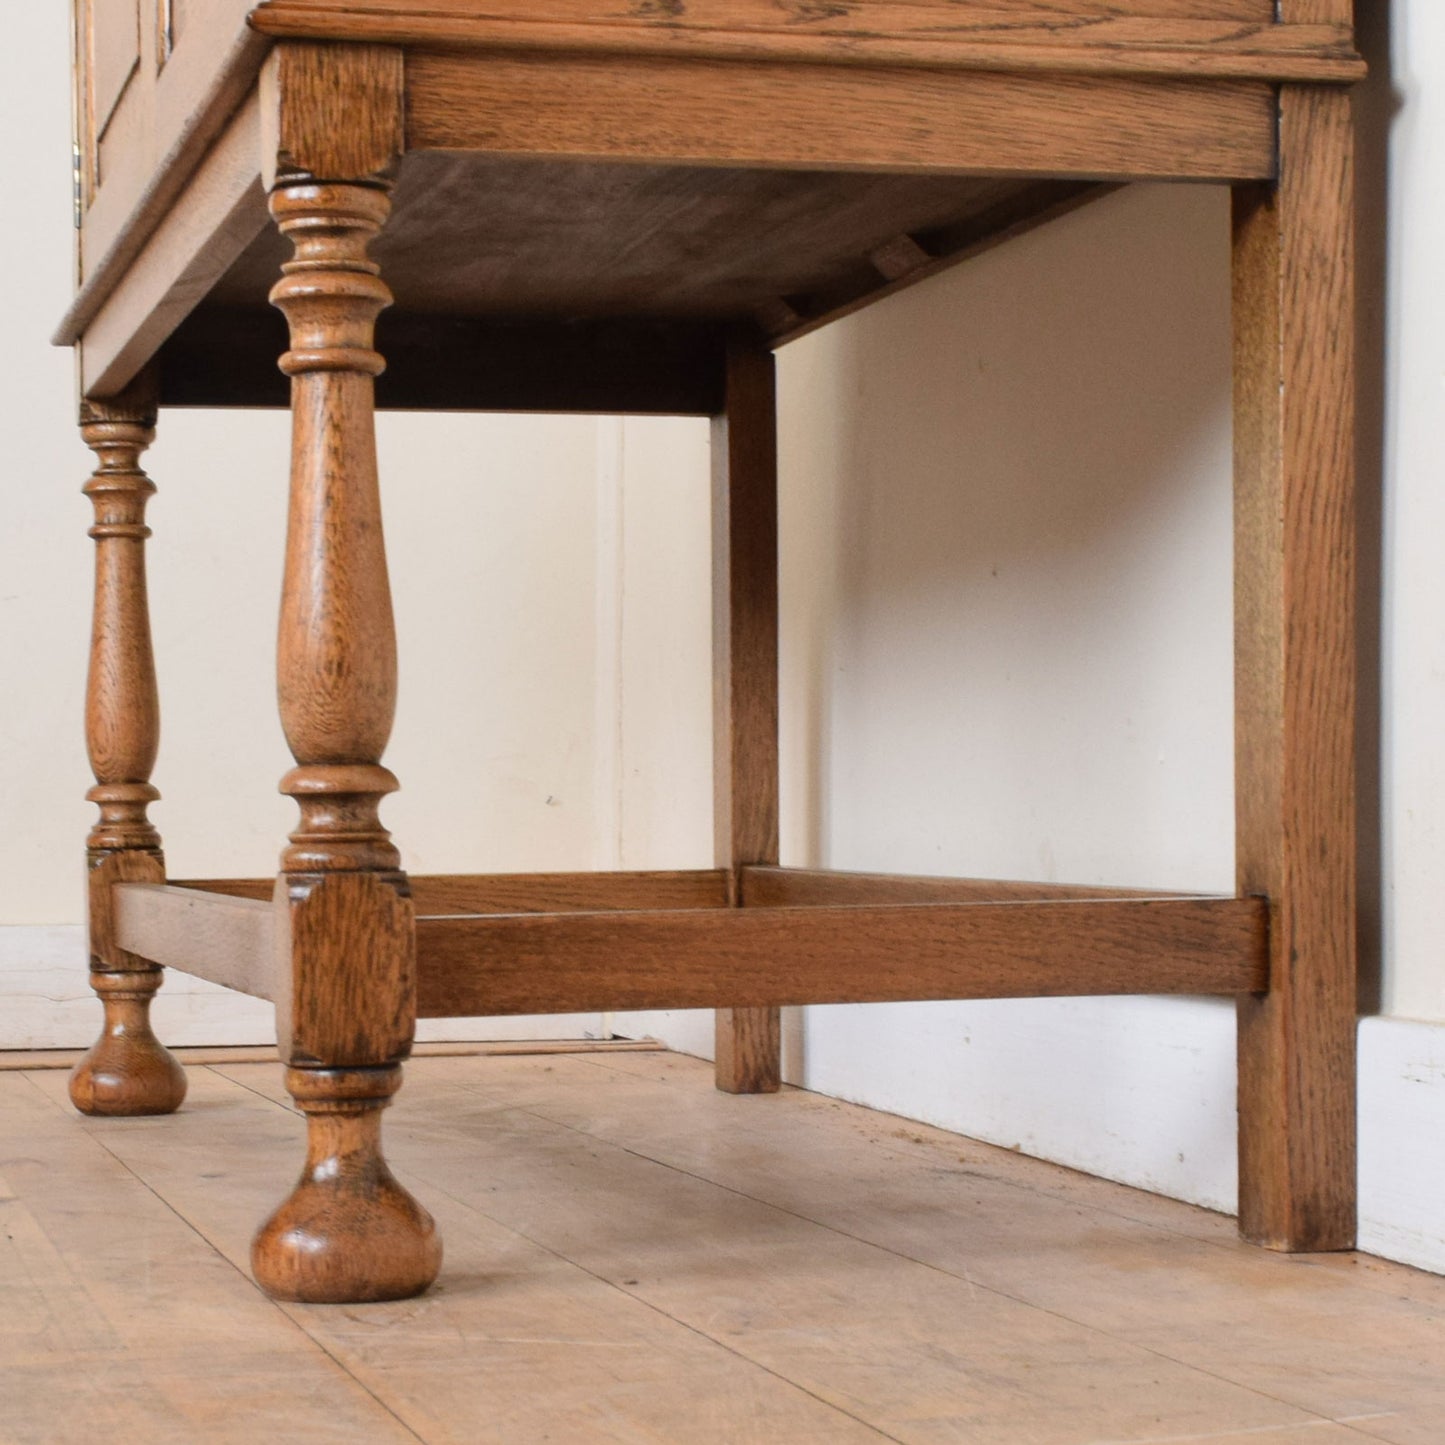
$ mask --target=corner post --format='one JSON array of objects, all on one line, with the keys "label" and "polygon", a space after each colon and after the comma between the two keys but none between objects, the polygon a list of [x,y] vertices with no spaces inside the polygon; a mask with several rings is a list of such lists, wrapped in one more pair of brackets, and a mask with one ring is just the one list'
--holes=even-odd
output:
[{"label": "corner post", "polygon": [[1334,88],[1283,86],[1280,99],[1280,178],[1274,186],[1239,186],[1234,195],[1236,722],[1237,871],[1239,892],[1266,895],[1270,905],[1271,989],[1239,1000],[1240,1229],[1245,1238],[1277,1250],[1310,1251],[1350,1249],[1355,1239],[1355,966],[1352,142],[1349,93]]},{"label": "corner post", "polygon": [[[728,345],[724,412],[712,422],[714,738],[714,823],[717,866],[732,870],[733,905],[738,905],[736,869],[747,864],[777,864],[779,857],[778,708],[778,554],[776,394],[774,355],[761,339],[735,337]],[[718,1009],[715,1018],[717,1088],[736,1094],[776,1092],[781,1084],[780,1012],[776,1007]]]},{"label": "corner post", "polygon": [[433,1220],[392,1175],[382,1154],[380,1116],[399,1086],[415,1025],[415,929],[408,882],[377,810],[397,781],[380,761],[391,731],[396,698],[396,647],[382,530],[374,431],[374,379],[385,363],[373,348],[375,319],[392,298],[366,251],[391,209],[384,173],[400,150],[401,69],[399,52],[372,47],[287,44],[274,53],[267,76],[278,168],[270,211],[295,250],[270,298],[288,318],[291,345],[279,364],[292,381],[293,441],[289,516],[278,648],[278,695],[283,728],[297,765],[280,784],[301,810],[275,887],[281,951],[276,1021],[288,1088],[307,1119],[308,1153],[301,1180],[253,1240],[252,1265],[258,1282],[275,1298],[334,1303],[403,1298],[426,1289],[438,1272],[441,1251]]},{"label": "corner post", "polygon": [[87,839],[91,984],[104,1004],[102,1035],[71,1072],[68,1092],[77,1110],[92,1115],[147,1115],[174,1112],[186,1094],[186,1079],[181,1066],[156,1038],[148,1021],[151,1001],[163,978],[162,968],[121,950],[115,938],[111,888],[118,882],[164,882],[165,870],[160,837],[148,816],[148,805],[160,796],[150,781],[159,746],[159,705],[150,629],[145,569],[146,507],[156,488],[139,465],[140,454],[153,442],[157,407],[153,378],[145,373],[122,394],[107,401],[81,400],[80,433],[97,458],[97,468],[83,489],[95,508],[90,535],[96,542],[94,609],[86,704],[87,747],[96,785],[86,794],[100,814]]}]

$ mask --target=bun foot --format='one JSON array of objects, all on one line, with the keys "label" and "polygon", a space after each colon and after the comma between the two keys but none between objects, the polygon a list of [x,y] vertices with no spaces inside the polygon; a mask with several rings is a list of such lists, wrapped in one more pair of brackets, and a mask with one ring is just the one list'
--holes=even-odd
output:
[{"label": "bun foot", "polygon": [[422,1293],[435,1279],[441,1263],[441,1242],[430,1214],[394,1179],[380,1150],[380,1113],[400,1084],[400,1067],[341,1070],[288,1069],[287,1086],[308,1120],[308,1159],[296,1188],[259,1230],[252,1244],[252,1269],[258,1283],[273,1298],[308,1303],[355,1303],[402,1299]]},{"label": "bun foot", "polygon": [[104,1004],[105,1020],[101,1036],[72,1070],[69,1081],[69,1096],[80,1113],[96,1116],[130,1116],[161,1115],[174,1112],[186,1096],[187,1082],[183,1067],[153,1034],[149,1021],[150,1002],[161,981],[160,970],[128,973],[92,973],[90,982]]}]

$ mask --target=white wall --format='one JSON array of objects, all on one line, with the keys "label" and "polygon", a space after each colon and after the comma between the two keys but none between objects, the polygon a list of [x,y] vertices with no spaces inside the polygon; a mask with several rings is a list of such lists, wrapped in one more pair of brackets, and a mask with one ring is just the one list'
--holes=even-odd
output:
[{"label": "white wall", "polygon": [[[787,862],[1211,889],[1231,886],[1226,217],[1217,192],[1156,186],[1118,195],[783,352],[784,848]],[[405,786],[386,814],[415,870],[706,865],[710,860],[706,429],[697,422],[388,418],[381,431],[384,486],[402,640],[403,691],[392,762]],[[1366,673],[1366,778],[1380,772],[1379,814],[1367,796],[1365,960],[1383,953],[1383,1016],[1361,1027],[1362,1239],[1380,1252],[1445,1269],[1445,887],[1445,588],[1439,563],[1445,418],[1445,287],[1438,262],[1445,193],[1445,11],[1433,0],[1395,0],[1391,61],[1379,3],[1360,6],[1377,73],[1363,94],[1364,531],[1382,545],[1381,687]],[[79,724],[88,588],[84,454],[72,436],[70,363],[44,343],[70,292],[65,21],[59,5],[19,10],[0,67],[0,120],[30,143],[12,148],[11,211],[0,237],[8,316],[0,360],[11,468],[0,548],[0,667],[12,686],[0,719],[7,866],[0,875],[0,1045],[81,1042],[95,1027],[80,975],[78,845],[89,822]],[[788,1076],[820,1088],[1224,1209],[1233,1205],[1233,1030],[1227,1005],[1152,998],[799,1010],[787,1020]],[[157,811],[176,873],[269,873],[291,810],[273,791],[287,760],[272,710],[270,671],[285,463],[280,417],[168,416],[153,457],[157,634],[166,722]],[[264,1010],[173,977],[159,1016],[173,1041],[240,1040],[267,1030]],[[652,1015],[614,1021],[706,1052],[706,1019]]]},{"label": "white wall", "polygon": [[[784,863],[1227,892],[1233,888],[1231,523],[1227,195],[1215,189],[1159,187],[1126,190],[780,353]],[[1232,1009],[1212,1002],[1124,999],[807,1009],[790,1019],[787,1072],[797,1082],[1221,1207],[1233,1207]],[[673,658],[706,610],[706,539],[694,522],[685,606],[637,560],[629,576],[632,624]],[[659,511],[668,483],[638,454],[628,472],[627,510],[658,519],[648,552],[679,548],[678,501]],[[639,663],[622,675],[643,738],[671,727],[635,704],[675,697],[677,671]],[[621,1021],[702,1053],[711,1045],[706,1016],[654,1016]],[[653,867],[666,859],[643,838],[649,797],[629,795],[628,865]],[[706,654],[695,653],[690,671],[695,727],[706,728]],[[706,797],[689,787],[690,848],[706,845]],[[675,788],[666,815],[680,828]]]},{"label": "white wall", "polygon": [[1383,743],[1384,1004],[1387,1013],[1445,1020],[1445,571],[1439,539],[1445,536],[1445,156],[1445,9],[1435,0],[1394,0],[1390,67],[1394,86],[1375,103],[1398,107],[1389,136],[1384,458]]}]

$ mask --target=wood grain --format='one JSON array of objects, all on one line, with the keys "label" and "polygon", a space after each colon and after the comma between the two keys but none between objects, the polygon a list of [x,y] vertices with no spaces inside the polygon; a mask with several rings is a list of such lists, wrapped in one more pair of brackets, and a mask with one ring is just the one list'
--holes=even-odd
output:
[{"label": "wood grain", "polygon": [[131,955],[259,998],[276,999],[277,948],[276,910],[269,903],[275,880],[268,880],[266,900],[199,891],[191,887],[126,883],[113,888],[116,939]]},{"label": "wood grain", "polygon": [[695,8],[682,3],[653,11],[633,4],[575,7],[544,1],[495,9],[460,0],[418,4],[385,0],[269,0],[252,18],[258,30],[271,35],[567,54],[595,53],[817,64],[885,64],[898,67],[1039,70],[1093,74],[1199,75],[1321,82],[1357,79],[1363,68],[1352,48],[1349,21],[1333,13],[1280,25],[1266,0],[1138,6],[1077,0],[1066,5],[1008,4],[879,3],[800,7],[769,6],[754,0]]},{"label": "wood grain", "polygon": [[1285,23],[1301,25],[1318,24],[1332,24],[1343,27],[1353,26],[1355,0],[1278,0],[1280,20]]},{"label": "wood grain", "polygon": [[[58,1403],[68,1433],[189,1445],[199,1427],[207,1445],[247,1445],[260,1438],[442,1445],[471,1437],[476,1421],[504,1415],[521,1438],[587,1442],[617,1435],[692,1445],[735,1445],[761,1437],[790,1445],[872,1445],[910,1437],[922,1403],[981,1442],[1110,1440],[1143,1433],[1223,1437],[1225,1445],[1360,1445],[1357,1428],[1322,1423],[1365,1409],[1399,1412],[1367,1428],[1430,1445],[1440,1418],[1439,1372],[1445,1280],[1378,1260],[1297,1262],[1230,1246],[1223,1216],[801,1090],[760,1109],[714,1094],[700,1061],[662,1054],[625,1059],[442,1059],[411,1070],[404,1101],[387,1117],[401,1168],[426,1188],[448,1230],[447,1286],[425,1305],[346,1310],[277,1308],[243,1282],[245,1226],[287,1150],[292,1119],[271,1068],[254,1064],[198,1070],[195,1110],[159,1128],[64,1124],[53,1075],[0,1076],[8,1241],[0,1241],[0,1283],[6,1288],[7,1427],[21,1441],[55,1438]],[[145,1258],[148,1310],[134,1309],[139,1250]],[[222,1179],[214,1178],[219,1130],[229,1137]]]},{"label": "wood grain", "polygon": [[415,997],[413,910],[394,880],[363,871],[280,878],[276,886],[277,916],[280,920],[276,984],[277,1028],[284,1061],[298,1068],[367,1068],[401,1062],[409,1051],[413,1032]]},{"label": "wood grain", "polygon": [[[244,1274],[246,1225],[286,1154],[285,1132],[295,1124],[288,1110],[266,1100],[269,1129],[255,1130],[217,1090],[218,1076],[201,1068],[196,1079],[197,1108],[154,1128],[66,1118],[57,1075],[37,1072],[0,1077],[0,1114],[3,1124],[5,1230],[0,1238],[0,1285],[7,1301],[0,1342],[5,1377],[4,1432],[8,1442],[108,1440],[164,1445],[238,1445],[258,1439],[351,1439],[373,1445],[417,1445],[417,1437],[353,1380],[327,1351],[256,1290]],[[141,1132],[152,1161],[177,1184],[183,1179],[225,1204],[224,1221],[191,1219],[167,1186],[133,1156],[121,1161]],[[223,1240],[235,1264],[216,1252]],[[68,1358],[68,1373],[52,1367]]]},{"label": "wood grain", "polygon": [[440,1270],[442,1247],[433,1218],[393,1176],[381,1150],[380,1116],[401,1084],[401,1069],[389,1068],[327,1069],[287,1068],[286,1087],[308,1120],[306,1160],[295,1189],[259,1229],[251,1246],[251,1266],[258,1283],[274,1298],[305,1303],[366,1303],[409,1298],[429,1286]]},{"label": "wood grain", "polygon": [[527,913],[646,909],[724,908],[728,903],[728,878],[725,870],[597,873],[510,874],[467,876],[413,876],[409,882],[418,914],[463,913]]},{"label": "wood grain", "polygon": [[[738,337],[728,352],[725,410],[711,423],[712,489],[714,819],[715,857],[720,867],[732,870],[744,864],[776,863],[779,855],[777,418],[775,362],[761,341]],[[715,1018],[715,1066],[717,1087],[729,1093],[775,1092],[781,1086],[781,1026],[777,1009],[723,1007]]]},{"label": "wood grain", "polygon": [[792,907],[816,905],[839,905],[1035,901],[1119,898],[1178,897],[1182,895],[1156,890],[983,879],[965,879],[823,870],[746,866],[739,870],[740,899],[744,907]]},{"label": "wood grain", "polygon": [[789,168],[889,170],[1110,180],[1156,178],[1226,180],[1270,177],[1274,169],[1274,94],[1264,82],[1133,79],[967,72],[915,72],[858,67],[780,66],[678,59],[507,54],[486,57],[484,86],[475,59],[463,53],[419,52],[407,56],[407,148],[471,149],[506,155]]},{"label": "wood grain", "polygon": [[[876,292],[884,283],[871,256],[904,232],[937,263],[1058,212],[1093,189],[1086,183],[930,174],[912,174],[509,159],[474,152],[411,152],[398,167],[392,218],[371,249],[398,301],[379,322],[389,365],[378,386],[379,405],[395,383],[421,395],[484,393],[494,374],[523,368],[540,397],[588,393],[575,379],[579,366],[649,381],[661,367],[644,364],[649,348],[664,349],[667,335],[636,337],[643,365],[629,356],[597,354],[602,339],[642,318],[720,322],[755,316],[782,298],[811,321]],[[215,286],[207,304],[252,310],[286,256],[279,241],[262,235]],[[408,361],[410,328],[427,321],[433,334],[416,340],[441,346],[443,353],[425,388],[396,377]],[[475,349],[459,354],[438,321],[494,317],[494,326],[478,329]],[[524,342],[534,327],[546,347],[529,366]],[[626,390],[656,406],[639,383]],[[569,343],[579,361],[565,364]]]},{"label": "wood grain", "polygon": [[1241,189],[1234,200],[1236,529],[1236,778],[1238,886],[1271,899],[1271,991],[1240,1003],[1240,1222],[1246,1237],[1278,1249],[1350,1249],[1355,1231],[1355,1003],[1354,820],[1352,170],[1349,98],[1341,93],[1288,88],[1281,95],[1281,181],[1276,189]]},{"label": "wood grain", "polygon": [[1151,993],[1236,994],[1267,987],[1266,909],[1261,899],[1124,900],[536,915],[418,920],[418,1004],[421,1017],[832,1003]]},{"label": "wood grain", "polygon": [[399,869],[399,855],[378,818],[379,800],[398,785],[380,761],[390,735],[396,701],[396,647],[377,478],[372,383],[385,364],[373,348],[375,319],[391,298],[365,248],[390,211],[385,191],[368,187],[292,184],[272,194],[272,214],[297,251],[271,295],[288,320],[291,343],[280,364],[292,381],[293,440],[290,499],[278,650],[278,697],[283,728],[297,766],[283,781],[281,790],[297,800],[302,820],[283,859],[283,870],[300,873],[361,868],[391,872]]},{"label": "wood grain", "polygon": [[384,174],[404,149],[402,118],[403,56],[399,49],[369,45],[343,45],[295,42],[278,45],[269,56],[259,78],[263,135],[262,165],[267,190],[273,188],[278,178],[302,177],[314,182],[362,180]]},{"label": "wood grain", "polygon": [[[96,451],[97,592],[87,731],[101,816],[90,836],[91,948],[107,1026],[70,1085],[80,1108],[117,1114],[175,1108],[186,1082],[147,1022],[161,954],[275,993],[289,1090],[309,1120],[307,1169],[254,1243],[256,1277],[281,1298],[333,1302],[392,1298],[425,1289],[440,1262],[433,1222],[387,1171],[379,1115],[398,1087],[418,1004],[438,1015],[670,1007],[721,1008],[718,1081],[734,1091],[777,1087],[777,1008],[789,1003],[1166,991],[1254,993],[1240,1005],[1241,1221],[1246,1235],[1281,1248],[1340,1248],[1353,1239],[1353,945],[1350,166],[1346,82],[1360,73],[1344,1],[1207,0],[855,0],[802,8],[761,0],[638,5],[629,0],[263,0],[199,0],[189,0],[172,54],[151,9],[86,61],[84,287],[62,330],[83,343],[84,435]],[[964,880],[844,878],[777,870],[776,489],[772,365],[765,343],[799,334],[1131,178],[1235,183],[1239,899],[1171,898]],[[396,174],[412,189],[393,242],[412,317],[413,404],[642,399],[665,410],[667,358],[617,371],[617,386],[581,390],[555,368],[567,327],[592,327],[591,370],[628,326],[673,325],[692,406],[706,395],[716,423],[718,869],[691,875],[432,880],[414,897],[378,810],[396,781],[382,764],[396,699],[396,660],[373,442],[377,315],[392,299],[372,253]],[[283,725],[297,765],[282,784],[301,809],[271,904],[165,887],[159,840],[147,816],[159,723],[145,603],[143,450],[159,391],[146,365],[209,296],[188,335],[212,349],[234,324],[236,397],[275,396],[240,364],[274,343],[227,315],[252,312],[290,243],[273,299],[286,316],[294,442],[278,672]],[[468,360],[509,326],[526,340],[487,371]],[[280,240],[258,234],[261,187],[272,184]],[[420,899],[453,915],[423,919],[418,979],[416,905]],[[517,372],[513,393],[498,391],[497,367]]]},{"label": "wood grain", "polygon": [[[436,1277],[442,1252],[431,1217],[391,1175],[381,1150],[380,1115],[397,1089],[416,1022],[413,911],[397,852],[378,816],[379,802],[397,783],[381,762],[396,704],[396,648],[378,490],[372,383],[384,364],[374,348],[375,318],[391,299],[366,248],[388,215],[389,201],[379,177],[365,172],[346,184],[291,179],[271,194],[272,215],[296,252],[270,296],[287,319],[291,346],[279,363],[292,382],[293,440],[287,539],[278,648],[278,697],[283,729],[297,765],[280,784],[301,810],[276,885],[278,1043],[288,1067],[286,1086],[307,1118],[307,1163],[293,1191],[257,1231],[250,1254],[257,1282],[276,1298],[317,1303],[346,1303],[407,1297],[424,1291]],[[331,146],[320,127],[342,123],[338,85],[352,64],[384,63],[361,52],[349,61],[329,56],[280,71],[280,156],[345,158],[346,145]],[[358,155],[379,161],[388,129],[374,110],[389,93],[399,128],[399,95],[382,89],[363,103]]]},{"label": "wood grain", "polygon": [[[467,875],[409,875],[408,882],[416,913],[421,917],[457,914],[547,913],[716,908],[729,907],[729,869],[714,870]],[[759,908],[861,905],[1210,897],[1151,889],[804,869],[745,864],[737,867],[736,906]],[[274,891],[274,878],[255,879],[169,880],[169,887],[252,900],[270,900]]]},{"label": "wood grain", "polygon": [[159,743],[160,716],[146,587],[145,544],[151,534],[144,517],[154,485],[139,466],[140,455],[155,437],[155,377],[146,374],[112,404],[81,402],[81,436],[97,457],[97,468],[83,489],[93,505],[94,521],[89,534],[96,543],[93,619],[86,699],[85,737],[95,784],[86,795],[100,813],[87,838],[88,943],[92,984],[103,1003],[103,1027],[96,1043],[70,1073],[72,1103],[84,1113],[123,1115],[172,1113],[187,1092],[184,1071],[154,1035],[149,1020],[150,1002],[162,979],[160,968],[129,953],[117,938],[113,886],[120,881],[160,881],[165,871],[160,838],[148,816],[148,805],[160,796],[150,781]]},{"label": "wood grain", "polygon": [[150,1022],[150,1006],[163,978],[160,968],[145,968],[132,971],[95,970],[89,979],[104,1008],[104,1020],[100,1037],[70,1072],[67,1089],[73,1106],[82,1114],[109,1117],[155,1116],[173,1113],[184,1101],[188,1088],[187,1074],[178,1060],[157,1039]]},{"label": "wood grain", "polygon": [[82,402],[80,434],[97,459],[96,470],[83,488],[94,508],[95,576],[85,724],[87,748],[96,786],[86,795],[101,811],[88,840],[92,852],[134,849],[158,854],[161,840],[147,816],[148,804],[159,796],[150,783],[159,744],[160,712],[147,597],[145,544],[151,533],[144,516],[155,486],[140,466],[139,457],[154,439],[155,407],[154,377],[146,376],[111,405]]},{"label": "wood grain", "polygon": [[159,850],[139,849],[89,849],[87,856],[88,928],[88,948],[91,971],[131,972],[153,969],[159,961],[130,952],[120,943],[116,909],[116,885],[131,883],[157,885],[165,883],[165,861]]}]

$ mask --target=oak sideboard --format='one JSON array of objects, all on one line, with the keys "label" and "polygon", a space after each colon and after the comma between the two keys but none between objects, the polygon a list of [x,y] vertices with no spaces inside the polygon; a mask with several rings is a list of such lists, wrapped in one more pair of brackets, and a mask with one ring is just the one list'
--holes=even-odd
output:
[{"label": "oak sideboard", "polygon": [[[1241,1232],[1275,1250],[1347,1249],[1354,1241],[1354,1037],[1351,84],[1360,74],[1349,0],[327,0],[76,0],[78,293],[56,339],[78,349],[80,433],[92,452],[96,581],[87,724],[98,818],[88,838],[91,975],[106,1021],[70,1083],[76,1107],[99,1116],[171,1112],[184,1099],[185,1073],[149,1027],[148,1006],[168,966],[274,1001],[287,1086],[307,1121],[303,1176],[255,1237],[255,1277],[273,1296],[308,1301],[386,1300],[425,1290],[441,1264],[434,1222],[386,1168],[380,1126],[420,1017],[697,1007],[717,1010],[717,1084],[739,1094],[779,1088],[779,1007],[809,1003],[1155,993],[1214,994],[1238,999]],[[843,873],[779,866],[775,348],[1133,180],[1217,183],[1233,190],[1237,887],[1231,896]],[[396,655],[372,434],[375,408],[690,414],[712,418],[716,867],[701,871],[409,878],[377,809],[398,782],[382,763],[396,699]],[[294,424],[278,655],[279,710],[295,765],[280,782],[300,814],[272,878],[171,880],[149,812],[159,715],[144,579],[150,482],[139,464],[163,407],[289,406]]]}]

